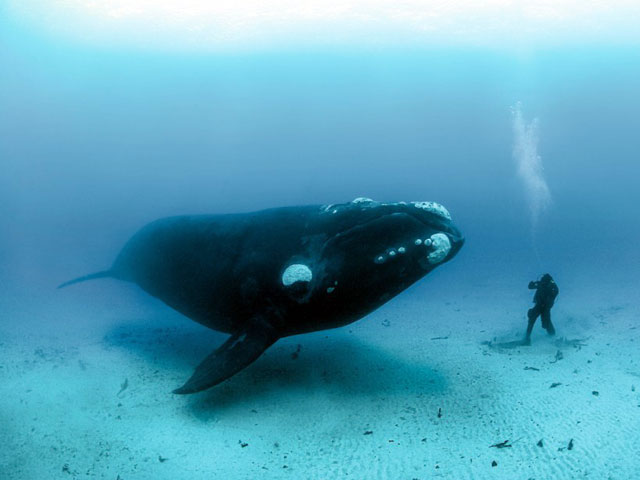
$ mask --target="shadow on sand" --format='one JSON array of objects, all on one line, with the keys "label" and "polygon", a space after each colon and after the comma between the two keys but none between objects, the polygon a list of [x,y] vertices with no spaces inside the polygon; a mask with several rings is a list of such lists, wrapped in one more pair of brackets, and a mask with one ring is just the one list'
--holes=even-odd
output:
[{"label": "shadow on sand", "polygon": [[[198,416],[242,404],[250,403],[257,398],[272,396],[282,397],[300,395],[336,395],[348,402],[349,397],[369,396],[374,397],[402,394],[419,395],[437,395],[446,389],[446,380],[439,372],[428,365],[416,363],[403,358],[402,351],[388,352],[375,345],[366,343],[343,331],[335,330],[303,335],[282,339],[269,349],[254,363],[225,382],[204,392],[187,397],[188,408]],[[226,339],[225,335],[197,326],[164,327],[160,328],[141,325],[137,323],[118,325],[105,336],[105,343],[111,347],[122,348],[153,362],[159,368],[166,368],[183,381],[187,379],[200,361]],[[180,384],[167,386],[174,389]]]}]

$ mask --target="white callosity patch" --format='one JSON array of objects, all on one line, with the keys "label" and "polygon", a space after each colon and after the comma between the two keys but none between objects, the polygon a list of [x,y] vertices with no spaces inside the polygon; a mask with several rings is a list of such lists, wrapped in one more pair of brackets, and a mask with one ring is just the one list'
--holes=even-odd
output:
[{"label": "white callosity patch", "polygon": [[450,214],[446,208],[442,205],[435,202],[411,202],[415,207],[435,214],[448,220],[451,220],[452,218]]},{"label": "white callosity patch", "polygon": [[282,282],[285,286],[289,286],[297,282],[310,282],[313,277],[311,269],[307,266],[303,264],[292,264],[286,268],[282,275]]},{"label": "white callosity patch", "polygon": [[442,233],[438,233],[431,235],[430,239],[433,250],[428,254],[428,261],[432,264],[436,264],[442,262],[446,257],[451,249],[451,244],[448,236]]},{"label": "white callosity patch", "polygon": [[335,214],[338,212],[337,205],[333,204],[328,204],[330,205],[324,205],[320,207],[322,213],[328,213]]},{"label": "white callosity patch", "polygon": [[394,248],[390,249],[386,252],[386,256],[384,255],[380,255],[375,258],[374,262],[379,264],[384,262],[387,258],[387,257],[394,258],[399,252],[399,254],[403,254],[407,251],[405,247],[399,247],[397,250],[393,249]]},{"label": "white callosity patch", "polygon": [[371,199],[366,197],[359,197],[355,199],[350,203],[358,204],[361,203],[370,203],[375,202]]}]

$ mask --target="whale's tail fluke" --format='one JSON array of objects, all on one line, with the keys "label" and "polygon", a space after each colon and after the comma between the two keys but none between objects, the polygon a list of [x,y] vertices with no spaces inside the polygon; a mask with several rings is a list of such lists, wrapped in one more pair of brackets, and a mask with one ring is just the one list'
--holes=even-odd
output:
[{"label": "whale's tail fluke", "polygon": [[114,272],[110,270],[104,270],[106,271],[101,271],[76,278],[65,282],[61,284],[57,287],[58,289],[74,284],[86,281],[95,279],[112,277],[114,276]]}]

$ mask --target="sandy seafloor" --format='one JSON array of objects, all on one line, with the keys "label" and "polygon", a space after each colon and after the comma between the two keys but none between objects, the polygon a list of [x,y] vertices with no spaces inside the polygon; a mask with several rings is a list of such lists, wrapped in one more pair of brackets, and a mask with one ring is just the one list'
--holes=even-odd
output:
[{"label": "sandy seafloor", "polygon": [[[177,396],[169,393],[190,375],[192,368],[226,337],[189,321],[126,284],[108,280],[43,292],[37,297],[18,292],[3,296],[0,329],[0,479],[15,479],[323,479],[496,479],[637,479],[640,457],[640,301],[630,282],[594,283],[586,277],[582,285],[559,283],[562,291],[553,313],[559,339],[548,339],[537,324],[532,346],[501,350],[494,344],[521,338],[531,295],[526,289],[528,278],[477,276],[459,281],[444,270],[431,275],[371,315],[348,327],[281,340],[250,367],[216,388],[194,396]],[[509,448],[490,447],[509,439]]]}]

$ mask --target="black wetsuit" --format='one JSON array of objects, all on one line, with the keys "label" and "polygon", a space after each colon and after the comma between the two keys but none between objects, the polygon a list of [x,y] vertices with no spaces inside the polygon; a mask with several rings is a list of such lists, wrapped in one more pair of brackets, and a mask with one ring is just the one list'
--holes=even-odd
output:
[{"label": "black wetsuit", "polygon": [[541,317],[542,327],[551,335],[555,335],[555,329],[551,321],[550,311],[559,292],[557,285],[551,277],[544,276],[540,281],[533,281],[529,283],[528,289],[536,289],[534,300],[535,306],[528,310],[528,325],[526,335],[526,341],[530,339],[531,332],[536,321],[539,315]]}]

